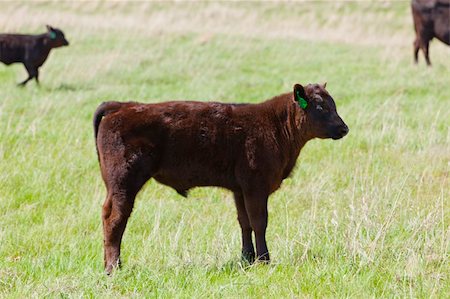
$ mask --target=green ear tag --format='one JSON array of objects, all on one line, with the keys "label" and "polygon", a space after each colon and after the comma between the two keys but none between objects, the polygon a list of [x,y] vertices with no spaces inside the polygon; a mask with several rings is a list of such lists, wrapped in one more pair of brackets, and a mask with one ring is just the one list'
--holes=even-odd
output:
[{"label": "green ear tag", "polygon": [[302,97],[300,95],[298,91],[296,91],[296,94],[297,100],[299,104],[299,105],[302,109],[306,109],[306,108],[308,105],[307,101]]},{"label": "green ear tag", "polygon": [[52,31],[50,33],[50,39],[56,39],[56,33]]}]

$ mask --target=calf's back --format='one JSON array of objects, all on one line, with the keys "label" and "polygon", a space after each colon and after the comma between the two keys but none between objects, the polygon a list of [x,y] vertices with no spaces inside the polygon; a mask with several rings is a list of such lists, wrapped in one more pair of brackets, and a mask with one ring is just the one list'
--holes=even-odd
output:
[{"label": "calf's back", "polygon": [[[290,150],[283,147],[280,126],[285,125],[286,119],[280,124],[273,116],[273,109],[286,104],[284,99],[277,99],[270,103],[241,105],[217,103],[189,102],[172,102],[157,104],[148,104],[128,103],[116,112],[105,117],[100,124],[97,143],[102,166],[106,172],[117,171],[117,163],[111,160],[119,160],[124,156],[132,163],[147,164],[149,175],[153,176],[156,180],[177,190],[180,194],[185,195],[188,189],[198,186],[218,186],[233,190],[241,188],[245,181],[258,178],[263,180],[280,179],[285,171],[286,164],[285,153]],[[112,159],[111,154],[118,155],[117,159]],[[130,166],[124,164],[119,167],[126,168]],[[109,159],[103,159],[104,154]]]}]

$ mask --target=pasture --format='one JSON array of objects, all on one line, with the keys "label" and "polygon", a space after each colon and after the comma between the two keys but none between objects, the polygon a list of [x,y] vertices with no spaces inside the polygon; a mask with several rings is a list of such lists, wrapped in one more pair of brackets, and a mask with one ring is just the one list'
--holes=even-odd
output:
[{"label": "pasture", "polygon": [[[445,298],[450,294],[449,113],[450,97],[449,80],[450,52],[441,42],[433,41],[430,48],[433,67],[427,68],[422,55],[417,66],[413,64],[412,45],[414,34],[409,2],[309,2],[295,3],[122,3],[72,2],[50,3],[3,3],[0,12],[0,32],[44,33],[46,23],[63,29],[70,43],[70,47],[54,50],[40,72],[41,87],[31,82],[24,88],[15,87],[27,74],[21,65],[0,66],[0,297],[147,297],[180,298],[339,297],[400,297]],[[174,191],[151,180],[139,194],[122,243],[122,268],[109,277],[103,271],[101,209],[105,194],[94,145],[92,114],[100,102],[108,100],[155,102],[178,99],[256,103],[291,90],[294,83],[325,82],[337,105],[338,111],[350,128],[350,135],[338,141],[314,139],[301,152],[295,172],[269,200],[269,222],[267,237],[272,264],[247,266],[240,261],[241,240],[232,193],[216,188],[194,189],[186,200]]]}]

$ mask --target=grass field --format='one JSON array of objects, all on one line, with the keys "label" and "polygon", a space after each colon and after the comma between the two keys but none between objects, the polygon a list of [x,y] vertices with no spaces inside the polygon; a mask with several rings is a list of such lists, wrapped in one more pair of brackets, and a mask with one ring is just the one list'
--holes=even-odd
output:
[{"label": "grass field", "polygon": [[[266,298],[325,297],[395,297],[448,298],[450,294],[450,206],[449,85],[450,51],[437,40],[431,44],[432,69],[426,67],[422,55],[418,66],[412,64],[412,44],[414,36],[408,2],[309,2],[295,3],[117,3],[84,2],[32,3],[3,2],[0,12],[0,31],[42,33],[46,23],[62,28],[71,44],[68,48],[54,50],[41,71],[41,87],[33,82],[21,90],[14,85],[27,76],[21,65],[0,68],[0,297],[106,297]],[[267,237],[273,264],[247,267],[240,262],[240,233],[231,192],[214,188],[195,189],[186,200],[169,188],[150,181],[139,195],[122,244],[123,268],[109,278],[103,273],[101,210],[105,192],[96,157],[91,119],[96,106],[104,100],[155,102],[176,99],[256,103],[292,89],[293,83],[324,82],[337,103],[339,113],[350,127],[350,134],[342,140],[312,140],[303,150],[294,173],[270,199]]]}]

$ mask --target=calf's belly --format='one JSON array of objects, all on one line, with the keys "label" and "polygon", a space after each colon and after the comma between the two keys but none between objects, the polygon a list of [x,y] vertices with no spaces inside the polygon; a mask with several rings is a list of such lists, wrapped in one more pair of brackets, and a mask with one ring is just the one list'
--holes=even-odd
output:
[{"label": "calf's belly", "polygon": [[163,169],[154,175],[155,180],[176,190],[180,193],[183,193],[188,190],[195,187],[202,187],[209,186],[222,187],[231,190],[236,190],[238,187],[233,175],[228,171],[217,169],[201,167],[188,169],[186,168],[180,167],[176,169]]}]

